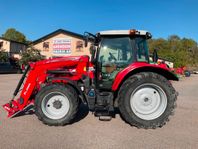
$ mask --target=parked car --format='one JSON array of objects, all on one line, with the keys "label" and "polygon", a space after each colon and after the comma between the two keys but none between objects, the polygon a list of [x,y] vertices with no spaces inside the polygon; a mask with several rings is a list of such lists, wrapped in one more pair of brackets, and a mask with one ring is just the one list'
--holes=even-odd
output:
[{"label": "parked car", "polygon": [[13,73],[22,73],[22,71],[19,66],[15,65],[13,65],[9,62],[0,62],[0,74]]}]

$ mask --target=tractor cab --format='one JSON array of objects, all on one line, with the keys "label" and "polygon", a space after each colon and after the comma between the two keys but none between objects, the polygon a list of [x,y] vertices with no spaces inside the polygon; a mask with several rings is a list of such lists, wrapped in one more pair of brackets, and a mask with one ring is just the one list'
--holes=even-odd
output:
[{"label": "tractor cab", "polygon": [[95,70],[96,78],[96,83],[98,88],[100,89],[111,90],[112,84],[117,74],[122,70],[128,66],[135,62],[144,62],[149,63],[149,52],[147,44],[147,39],[151,38],[151,34],[150,33],[146,31],[136,30],[118,30],[114,31],[103,31],[96,34],[96,36],[93,35],[89,33],[88,34],[90,38],[86,38],[93,42],[93,44],[90,49],[90,51],[92,55],[92,62],[94,63],[96,71]]}]

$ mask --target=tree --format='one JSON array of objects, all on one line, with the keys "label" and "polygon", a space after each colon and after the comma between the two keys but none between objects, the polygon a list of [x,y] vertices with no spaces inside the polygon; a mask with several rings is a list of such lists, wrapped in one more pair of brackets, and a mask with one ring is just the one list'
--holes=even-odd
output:
[{"label": "tree", "polygon": [[11,28],[7,29],[7,31],[1,36],[3,37],[10,40],[21,42],[25,43],[26,42],[26,38],[24,34],[20,32],[13,28]]},{"label": "tree", "polygon": [[167,38],[169,39],[164,39],[162,38],[149,40],[149,49],[152,54],[152,52],[155,48],[156,49],[158,50],[158,54],[160,58],[163,58],[168,60],[174,63],[174,67],[189,66],[198,66],[198,47],[196,41],[186,38],[181,39],[179,36],[175,35],[172,35]]},{"label": "tree", "polygon": [[21,55],[20,64],[22,64],[26,65],[30,62],[35,62],[40,60],[45,59],[45,56],[44,56],[40,54],[40,50],[36,49],[32,47],[29,48],[22,53]]}]

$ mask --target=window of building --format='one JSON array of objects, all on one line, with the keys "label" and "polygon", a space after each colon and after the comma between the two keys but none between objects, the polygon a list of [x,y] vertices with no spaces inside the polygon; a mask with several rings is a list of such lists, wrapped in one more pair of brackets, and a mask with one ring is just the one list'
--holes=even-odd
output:
[{"label": "window of building", "polygon": [[43,51],[49,51],[49,42],[43,42]]},{"label": "window of building", "polygon": [[80,41],[80,40],[76,42],[76,51],[81,52],[82,52],[83,46],[83,41]]},{"label": "window of building", "polygon": [[0,50],[3,46],[3,41],[1,41],[0,44]]}]

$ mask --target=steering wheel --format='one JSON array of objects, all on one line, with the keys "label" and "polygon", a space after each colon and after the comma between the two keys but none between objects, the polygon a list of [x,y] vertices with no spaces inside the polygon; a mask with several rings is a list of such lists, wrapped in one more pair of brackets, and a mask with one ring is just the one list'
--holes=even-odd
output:
[{"label": "steering wheel", "polygon": [[116,57],[110,52],[109,53],[110,57],[116,61],[117,61]]}]

